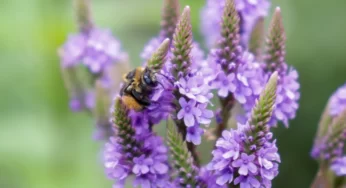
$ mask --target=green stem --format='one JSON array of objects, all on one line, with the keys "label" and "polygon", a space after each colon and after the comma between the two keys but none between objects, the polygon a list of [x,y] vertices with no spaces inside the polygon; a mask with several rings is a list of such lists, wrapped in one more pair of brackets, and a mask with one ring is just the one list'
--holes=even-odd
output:
[{"label": "green stem", "polygon": [[311,183],[311,188],[332,188],[333,186],[333,185],[329,176],[328,171],[328,166],[325,164],[321,164],[319,169],[316,175],[312,184]]},{"label": "green stem", "polygon": [[219,98],[221,106],[221,115],[222,121],[218,123],[216,130],[216,138],[217,138],[221,137],[223,130],[225,130],[227,127],[228,122],[230,117],[231,117],[231,111],[234,105],[235,101],[234,96],[231,94],[224,98]]}]

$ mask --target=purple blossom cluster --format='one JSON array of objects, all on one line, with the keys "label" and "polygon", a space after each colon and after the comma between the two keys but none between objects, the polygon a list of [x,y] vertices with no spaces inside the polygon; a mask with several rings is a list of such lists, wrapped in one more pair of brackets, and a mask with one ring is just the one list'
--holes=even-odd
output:
[{"label": "purple blossom cluster", "polygon": [[339,115],[345,110],[346,110],[346,84],[342,86],[332,95],[331,99],[330,97],[329,107],[330,115],[333,117],[335,117]]},{"label": "purple blossom cluster", "polygon": [[[268,13],[270,6],[269,0],[235,0],[236,8],[240,16],[241,20],[240,30],[242,45],[247,46],[252,30],[255,25],[257,20],[262,17],[265,17]],[[221,24],[220,26],[222,14],[225,6],[225,0],[207,0],[206,4],[202,11],[201,16],[201,30],[206,40],[208,47],[213,47],[216,45],[220,35],[221,29]]]},{"label": "purple blossom cluster", "polygon": [[68,39],[59,52],[62,62],[62,66],[66,67],[77,66],[80,62],[89,69],[91,73],[96,74],[100,73],[108,66],[113,63],[120,61],[126,57],[125,53],[121,51],[121,47],[120,42],[113,37],[111,31],[106,29],[93,28],[89,31],[70,35]]},{"label": "purple blossom cluster", "polygon": [[131,120],[133,128],[136,130],[136,134],[133,139],[133,142],[140,143],[140,145],[136,147],[132,146],[131,144],[124,146],[120,137],[111,137],[109,142],[105,144],[104,155],[104,163],[107,176],[115,181],[114,187],[124,187],[125,181],[130,175],[135,175],[134,185],[143,187],[144,188],[152,188],[150,187],[161,188],[170,186],[169,177],[169,169],[167,149],[163,143],[163,139],[150,131],[147,119],[140,113],[132,112],[129,116]]},{"label": "purple blossom cluster", "polygon": [[[64,45],[59,49],[59,53],[61,60],[62,69],[75,69],[80,72],[81,67],[86,67],[89,71],[89,77],[96,77],[105,82],[108,82],[110,76],[107,70],[112,68],[113,64],[119,62],[123,62],[127,57],[126,53],[122,52],[120,46],[120,42],[113,37],[110,30],[96,28],[92,28],[88,31],[70,35]],[[80,111],[86,109],[93,111],[95,101],[93,84],[88,86],[88,84],[84,82],[87,77],[82,77],[75,81],[75,85],[70,92],[70,108],[74,111]]]},{"label": "purple blossom cluster", "polygon": [[346,176],[346,158],[344,154],[344,148],[346,137],[346,128],[345,130],[346,122],[345,115],[346,109],[345,102],[345,98],[344,94],[346,94],[345,86],[341,86],[330,98],[327,107],[326,111],[322,117],[319,128],[311,153],[311,157],[328,165],[329,168],[334,172],[336,176]]},{"label": "purple blossom cluster", "polygon": [[193,61],[190,67],[197,67],[191,70],[185,77],[182,76],[175,84],[181,97],[178,99],[181,109],[178,111],[177,116],[178,119],[183,121],[187,128],[186,141],[191,142],[196,145],[199,145],[201,142],[201,137],[205,131],[201,127],[201,125],[209,126],[214,115],[212,111],[208,109],[208,105],[211,104],[210,99],[214,96],[211,92],[211,88],[208,83],[208,78],[204,74],[204,70],[203,66],[201,66],[203,61],[200,61],[201,65],[195,65],[199,63],[198,61]]},{"label": "purple blossom cluster", "polygon": [[[208,61],[211,66],[213,70],[212,78],[210,78],[212,87],[217,90],[218,95],[221,97],[226,97],[230,94],[233,94],[235,99],[247,109],[251,110],[254,105],[254,101],[259,95],[263,88],[265,83],[263,70],[258,62],[256,62],[254,57],[251,53],[246,51],[242,52],[240,45],[237,50],[240,55],[236,60],[232,62],[228,62],[222,59],[219,59],[217,54],[220,53],[221,49],[217,49],[211,52],[209,56]],[[221,68],[225,66],[229,67],[226,71]],[[229,74],[225,73],[229,71]]]},{"label": "purple blossom cluster", "polygon": [[201,142],[201,137],[205,131],[199,126],[202,124],[209,125],[213,116],[213,112],[207,108],[209,100],[212,96],[208,89],[204,88],[208,86],[203,83],[203,79],[201,77],[194,75],[196,76],[186,78],[181,78],[178,83],[179,92],[183,96],[179,98],[179,103],[181,108],[177,114],[177,118],[184,121],[184,123],[187,127],[186,141],[194,143],[195,145],[199,145]]},{"label": "purple blossom cluster", "polygon": [[330,168],[332,169],[337,176],[345,176],[346,174],[346,157],[344,156],[339,158],[338,158],[334,160],[333,161],[331,164]]},{"label": "purple blossom cluster", "polygon": [[276,140],[272,141],[273,134],[269,132],[260,132],[257,134],[261,135],[261,139],[257,142],[261,143],[259,144],[254,143],[254,136],[248,133],[253,132],[254,126],[247,124],[242,124],[238,123],[238,130],[226,130],[222,132],[222,137],[217,140],[216,145],[216,149],[212,152],[213,158],[207,168],[215,173],[214,174],[217,178],[215,184],[222,185],[232,183],[236,185],[240,184],[241,187],[271,187],[271,181],[278,175],[278,163],[280,163],[280,157],[278,153],[278,149],[276,146]]}]

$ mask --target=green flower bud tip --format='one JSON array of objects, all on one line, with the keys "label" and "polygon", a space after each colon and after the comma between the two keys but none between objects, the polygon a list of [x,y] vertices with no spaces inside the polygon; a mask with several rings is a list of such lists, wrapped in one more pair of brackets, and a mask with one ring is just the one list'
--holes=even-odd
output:
[{"label": "green flower bud tip", "polygon": [[255,56],[257,60],[260,60],[261,58],[262,48],[264,41],[264,18],[262,17],[258,19],[254,28],[251,34],[250,42],[249,47],[250,52],[252,52]]},{"label": "green flower bud tip", "polygon": [[226,0],[226,5],[224,9],[222,20],[222,26],[221,32],[222,40],[220,40],[220,41],[219,47],[224,50],[222,52],[220,57],[229,61],[232,61],[234,57],[234,53],[239,54],[236,51],[240,41],[239,32],[239,27],[240,19],[238,15],[238,13],[236,9],[234,0]]},{"label": "green flower bud tip", "polygon": [[172,39],[176,25],[179,19],[180,13],[180,5],[179,0],[164,0],[163,5],[162,14],[161,29],[161,33],[162,37],[168,38]]},{"label": "green flower bud tip", "polygon": [[81,32],[86,32],[92,28],[93,26],[91,13],[90,8],[90,1],[88,0],[75,0],[75,8],[77,20],[77,23]]},{"label": "green flower bud tip", "polygon": [[182,72],[184,76],[187,72],[187,69],[190,67],[191,63],[190,54],[192,47],[192,28],[190,14],[190,7],[186,6],[178,23],[173,37],[173,56],[172,63],[176,65],[176,67],[173,71],[173,75],[177,78],[179,74],[177,73]]},{"label": "green flower bud tip", "polygon": [[264,126],[268,123],[271,117],[275,103],[276,97],[277,83],[278,77],[278,73],[274,72],[271,76],[265,88],[262,92],[259,98],[256,102],[256,104],[252,112],[251,121],[250,125],[260,126],[265,128]]},{"label": "green flower bud tip", "polygon": [[166,59],[167,54],[170,46],[170,41],[168,38],[164,40],[156,51],[153,53],[151,57],[148,61],[148,66],[150,66],[157,71],[161,70],[162,67]]},{"label": "green flower bud tip", "polygon": [[186,143],[183,139],[181,135],[178,131],[171,118],[167,121],[167,144],[170,150],[175,166],[174,164],[175,169],[178,173],[178,179],[182,179],[184,181],[180,181],[180,185],[184,187],[187,185],[197,185],[198,181],[194,178],[197,174],[194,167],[194,161],[191,154],[188,149]]},{"label": "green flower bud tip", "polygon": [[281,11],[279,7],[278,6],[275,10],[270,26],[269,33],[269,35],[266,42],[267,44],[267,52],[265,61],[266,61],[268,68],[267,66],[268,71],[283,70],[283,65],[285,62],[285,52],[286,54],[285,48],[286,36],[283,24],[281,13]]}]

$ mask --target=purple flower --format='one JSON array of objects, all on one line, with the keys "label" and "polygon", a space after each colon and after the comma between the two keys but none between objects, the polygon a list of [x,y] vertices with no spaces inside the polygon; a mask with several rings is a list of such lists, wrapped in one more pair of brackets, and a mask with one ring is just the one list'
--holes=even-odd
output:
[{"label": "purple flower", "polygon": [[202,112],[201,111],[197,106],[196,108],[196,102],[197,101],[193,100],[185,101],[187,100],[183,97],[182,96],[179,100],[179,105],[180,103],[181,108],[178,113],[177,116],[178,119],[184,119],[184,122],[187,127],[190,127],[194,125],[197,117],[201,116]]},{"label": "purple flower", "polygon": [[236,178],[235,177],[234,183],[235,185],[240,184],[240,188],[259,188],[261,185],[259,181],[257,180],[255,176],[250,175],[248,176],[240,176]]},{"label": "purple flower", "polygon": [[148,115],[145,113],[138,112],[134,111],[130,111],[129,113],[129,117],[131,117],[131,121],[132,125],[136,130],[136,134],[140,135],[147,131],[149,127],[149,122]]},{"label": "purple flower", "polygon": [[228,168],[227,168],[223,170],[222,171],[222,175],[218,177],[217,176],[216,183],[216,184],[222,186],[227,184],[225,183],[231,183],[233,181],[234,175],[233,169],[230,167]]},{"label": "purple flower", "polygon": [[127,178],[130,173],[132,168],[130,164],[126,162],[126,155],[122,152],[122,147],[119,143],[118,145],[119,138],[111,137],[108,143],[105,144],[104,155],[104,164],[107,176],[111,179],[115,179],[117,181],[115,182],[120,182],[122,183]]},{"label": "purple flower", "polygon": [[[260,64],[256,62],[254,56],[249,52],[243,51],[239,47],[239,54],[234,62],[228,62],[217,55],[223,49],[218,49],[211,52],[208,58],[208,62],[213,69],[214,75],[216,74],[217,76],[210,75],[209,79],[214,89],[217,89],[219,97],[226,97],[231,93],[237,101],[243,106],[246,112],[251,111],[254,105],[256,100],[263,89],[266,82],[264,75],[264,72]],[[229,67],[221,69],[221,67],[225,67],[227,65]]]},{"label": "purple flower", "polygon": [[239,157],[240,153],[240,146],[238,142],[234,140],[234,135],[237,134],[233,131],[223,131],[222,133],[222,137],[216,141],[216,147],[219,147],[223,152],[222,158],[229,159],[231,158],[236,159]]},{"label": "purple flower", "polygon": [[97,74],[101,72],[109,65],[117,62],[123,59],[127,55],[121,51],[119,42],[114,38],[109,30],[103,29],[94,28],[89,31],[85,33],[74,34],[69,37],[67,41],[59,51],[59,54],[61,58],[62,65],[66,67],[71,66],[75,66],[80,63],[82,63],[89,68],[92,73]]},{"label": "purple flower", "polygon": [[335,117],[341,114],[346,108],[346,84],[342,86],[331,96],[329,104],[330,114],[331,116]]},{"label": "purple flower", "polygon": [[231,94],[234,90],[235,92],[236,87],[233,83],[234,78],[235,80],[235,75],[231,73],[232,74],[227,75],[222,71],[220,72],[219,72],[216,78],[214,85],[214,87],[217,87],[218,89],[218,95],[221,97],[227,97],[230,92]]},{"label": "purple flower", "polygon": [[[245,107],[252,103],[254,98],[259,95],[266,82],[265,83],[263,70],[261,68],[260,64],[255,61],[253,54],[249,53],[250,52],[244,51],[240,56],[238,60],[237,67],[235,71],[235,78],[233,82],[236,89],[233,92],[235,99]],[[251,104],[251,109],[253,106]]]},{"label": "purple flower", "polygon": [[[266,0],[235,0],[235,4],[236,8],[239,13],[241,20],[240,32],[242,41],[242,44],[247,45],[252,30],[255,25],[257,20],[261,17],[263,17],[267,15],[270,5],[270,3]],[[207,0],[207,2],[201,13],[201,18],[202,22],[201,27],[202,34],[204,35],[208,47],[214,47],[218,40],[220,35],[221,27],[220,23],[222,19],[223,10],[225,6],[225,0]]]},{"label": "purple flower", "polygon": [[[212,188],[226,188],[227,186],[226,187],[225,182],[223,185],[215,184],[216,180],[216,176],[210,171],[205,167],[202,167],[199,171],[199,177],[200,181],[201,181],[207,186],[205,187]],[[233,178],[223,177],[225,178],[224,179],[223,181],[228,181]],[[222,181],[220,180],[219,180],[220,182],[218,183],[222,184]],[[232,176],[233,177],[233,173]]]},{"label": "purple flower", "polygon": [[246,153],[242,153],[240,158],[236,160],[232,163],[233,167],[239,168],[238,174],[239,173],[241,175],[248,175],[249,171],[253,174],[255,174],[257,172],[257,168],[255,164],[253,162],[255,158],[255,156],[253,155],[249,155],[249,157]]},{"label": "purple flower", "polygon": [[124,55],[121,51],[120,47],[120,43],[113,37],[110,30],[98,29],[92,29],[88,34],[88,39],[86,45],[83,59],[83,63],[87,66],[92,73],[99,73],[104,70],[105,67],[122,59]]},{"label": "purple flower", "polygon": [[333,161],[331,164],[330,168],[332,169],[337,176],[345,176],[346,174],[346,157],[344,156],[339,158],[338,158],[334,160]]},{"label": "purple flower", "polygon": [[262,148],[257,152],[258,158],[258,162],[260,166],[266,168],[264,169],[269,169],[273,168],[276,163],[273,162],[281,162],[280,159],[280,157],[277,152],[279,151],[275,145],[273,147],[263,148]]},{"label": "purple flower", "polygon": [[178,85],[180,94],[184,95],[189,98],[192,99],[193,99],[200,103],[204,103],[209,102],[208,95],[206,97],[205,93],[202,92],[205,91],[209,91],[207,87],[209,86],[205,85],[202,78],[198,76],[193,76],[191,77],[186,78],[188,79],[182,78],[180,78],[178,82]]},{"label": "purple flower", "polygon": [[208,109],[207,108],[208,104],[206,103],[202,104],[198,104],[198,107],[202,112],[201,116],[197,117],[197,121],[201,124],[208,125],[211,123],[211,120],[214,115],[213,111]]},{"label": "purple flower", "polygon": [[139,175],[148,173],[149,171],[149,165],[150,167],[153,163],[153,160],[150,158],[145,158],[144,154],[139,157],[135,157],[133,160],[134,164],[132,171],[135,175]]},{"label": "purple flower", "polygon": [[61,62],[63,67],[67,67],[74,66],[79,63],[79,62],[84,54],[84,52],[86,44],[86,36],[83,34],[72,34],[70,35],[69,35],[67,40],[66,42],[60,50],[59,48],[59,55],[61,58]]},{"label": "purple flower", "polygon": [[196,145],[199,145],[201,142],[201,135],[203,135],[204,131],[204,130],[197,125],[190,127],[187,128],[186,141],[191,142]]}]

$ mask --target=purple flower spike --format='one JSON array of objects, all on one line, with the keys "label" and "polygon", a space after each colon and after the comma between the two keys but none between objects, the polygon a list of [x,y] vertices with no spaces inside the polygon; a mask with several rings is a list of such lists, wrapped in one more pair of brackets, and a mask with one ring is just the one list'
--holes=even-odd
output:
[{"label": "purple flower spike", "polygon": [[177,118],[180,119],[184,119],[184,122],[187,127],[191,127],[195,124],[196,118],[202,114],[201,110],[197,107],[196,106],[196,101],[194,100],[190,100],[187,102],[185,98],[181,97],[179,100],[179,104],[181,105],[181,108],[177,115]]},{"label": "purple flower spike", "polygon": [[[270,3],[266,0],[235,0],[235,5],[241,19],[240,33],[242,41],[241,43],[246,46],[247,44],[253,28],[255,25],[257,20],[261,17],[267,16],[270,7]],[[208,47],[214,47],[218,40],[220,34],[221,28],[220,24],[222,20],[222,13],[224,9],[225,5],[225,0],[207,0],[207,2],[201,13],[201,30],[206,40]]]},{"label": "purple flower spike", "polygon": [[278,174],[278,163],[280,163],[280,157],[276,145],[276,140],[272,141],[273,136],[267,124],[268,124],[275,103],[278,74],[276,73],[271,76],[266,87],[262,92],[256,105],[252,110],[251,116],[245,124],[238,123],[237,130],[224,130],[221,137],[217,140],[215,148],[212,153],[213,157],[212,160],[208,165],[208,170],[212,171],[216,178],[215,183],[221,185],[240,185],[240,187],[271,187],[271,182]]},{"label": "purple flower spike", "polygon": [[[109,142],[105,146],[104,155],[106,172],[108,176],[116,182],[115,186],[123,187],[123,183],[128,176],[135,175],[134,185],[140,185],[143,187],[165,187],[169,185],[169,167],[168,162],[167,149],[165,146],[161,137],[157,136],[149,130],[148,123],[145,116],[148,114],[137,114],[141,112],[130,112],[130,116],[127,115],[128,111],[121,104],[120,99],[117,99],[114,111],[114,125],[116,137],[111,137]],[[140,133],[136,131],[140,129]],[[136,120],[133,123],[132,120]]]}]

